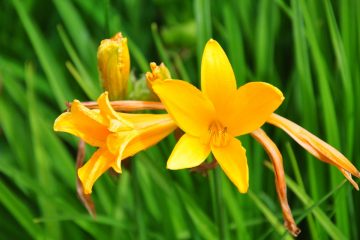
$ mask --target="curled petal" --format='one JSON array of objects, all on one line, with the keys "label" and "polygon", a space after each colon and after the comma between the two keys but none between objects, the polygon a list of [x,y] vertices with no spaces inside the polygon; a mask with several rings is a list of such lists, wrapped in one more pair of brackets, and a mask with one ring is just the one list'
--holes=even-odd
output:
[{"label": "curled petal", "polygon": [[121,160],[134,155],[139,152],[148,148],[154,145],[160,141],[168,135],[177,128],[176,124],[171,117],[167,114],[127,114],[128,119],[133,123],[136,128],[130,131],[123,131],[110,134],[107,139],[107,146],[110,152],[116,155],[116,161],[113,167],[115,171],[119,172],[121,163]]},{"label": "curled petal", "polygon": [[269,123],[282,129],[298,143],[310,153],[318,159],[330,164],[336,166],[353,185],[357,189],[359,189],[357,184],[353,181],[349,175],[349,173],[359,178],[360,178],[360,173],[354,165],[342,154],[337,150],[328,144],[306,130],[293,122],[276,114],[272,114],[267,121]]},{"label": "curled petal", "polygon": [[118,114],[115,111],[111,106],[108,98],[108,94],[109,93],[105,92],[101,94],[97,101],[100,109],[100,113],[104,118],[107,122],[108,127],[109,131],[115,132],[119,131],[128,130],[133,128],[133,126],[130,122],[123,118]]},{"label": "curled petal", "polygon": [[110,131],[107,128],[106,122],[98,110],[91,110],[82,105],[79,101],[75,100],[72,104],[71,108],[71,112],[66,112],[62,114],[55,120],[54,125],[54,131],[60,131],[69,133],[79,137],[89,144],[95,146],[103,146],[106,142],[106,138]]},{"label": "curled petal", "polygon": [[209,145],[202,143],[199,138],[186,134],[184,134],[179,140],[176,145],[171,154],[167,163],[167,168],[170,169],[175,170],[179,169],[190,168],[198,166],[203,162],[204,162],[210,153],[210,149]]},{"label": "curled petal", "polygon": [[225,173],[238,189],[242,193],[246,193],[248,189],[249,183],[249,175],[246,154],[246,150],[242,146],[240,141],[235,138],[231,138],[231,139],[228,145],[224,147],[224,146],[221,147],[211,146],[214,155],[217,161]]},{"label": "curled petal", "polygon": [[96,180],[107,170],[112,166],[116,159],[116,155],[111,154],[106,148],[100,148],[94,153],[90,159],[84,166],[79,169],[78,170],[78,176],[83,185],[84,193],[89,195],[92,191],[92,187]]},{"label": "curled petal", "polygon": [[287,194],[285,176],[283,165],[283,161],[282,156],[279,150],[275,144],[267,135],[262,129],[258,129],[250,133],[263,147],[267,153],[272,163],[274,168],[275,176],[276,189],[282,210],[286,228],[295,236],[298,236],[301,230],[297,226],[293,218],[292,214],[287,198]]},{"label": "curled petal", "polygon": [[135,131],[123,131],[110,134],[107,139],[107,146],[109,151],[114,155],[116,155],[116,160],[114,164],[112,166],[115,171],[120,173],[121,171],[121,160],[125,158],[123,155],[124,151],[127,147],[130,141],[134,139],[137,135],[137,131],[133,130]]},{"label": "curled petal", "polygon": [[[123,153],[123,159],[133,155],[156,144],[157,143],[167,136],[177,128],[177,126],[172,118],[167,114],[160,115],[153,115],[152,119],[147,119],[151,124],[137,130],[136,135],[128,144]],[[147,116],[147,117],[151,118],[151,115]],[[135,126],[137,124],[134,120]]]},{"label": "curled petal", "polygon": [[281,104],[284,98],[282,92],[278,89],[270,84],[262,82],[250,82],[240,87],[237,91],[234,100],[229,102],[229,105],[226,106],[228,114],[223,117],[224,124],[228,127],[229,132],[234,136],[237,136],[249,133],[261,127],[265,123],[267,119]]},{"label": "curled petal", "polygon": [[162,81],[156,81],[153,85],[153,89],[159,97],[170,115],[172,116],[179,127],[186,132],[194,136],[201,136],[207,133],[209,124],[215,119],[215,110],[210,100],[206,97],[197,89],[189,83],[179,80],[166,80]]}]

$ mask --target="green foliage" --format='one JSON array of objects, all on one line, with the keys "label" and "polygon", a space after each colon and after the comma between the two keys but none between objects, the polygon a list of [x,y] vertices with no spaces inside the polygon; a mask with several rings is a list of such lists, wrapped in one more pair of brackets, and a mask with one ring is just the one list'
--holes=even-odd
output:
[{"label": "green foliage", "polygon": [[[233,66],[239,86],[248,81],[263,81],[272,83],[282,90],[286,99],[278,112],[308,129],[340,150],[359,167],[360,148],[355,147],[360,119],[356,101],[360,98],[360,1],[262,0],[258,1],[242,0],[149,1],[141,0],[104,1],[58,0],[49,1],[33,0],[13,0],[0,2],[0,169],[0,238],[11,239],[267,239],[293,238],[285,231],[275,189],[273,171],[263,165],[267,157],[258,144],[246,137],[242,139],[247,151],[250,170],[250,194],[241,195],[220,170],[212,170],[207,177],[187,170],[169,171],[165,169],[167,159],[175,142],[173,136],[132,158],[129,165],[120,176],[108,173],[101,177],[94,187],[93,197],[97,210],[97,218],[91,218],[76,196],[75,182],[76,176],[75,163],[77,139],[67,134],[53,132],[52,127],[55,118],[66,108],[65,102],[76,98],[83,101],[95,100],[101,90],[96,63],[96,48],[100,41],[120,31],[128,38],[133,72],[140,79],[149,68],[149,62],[166,62],[174,77],[199,85],[200,63],[203,48],[209,37],[218,40],[225,49]],[[316,160],[295,144],[283,132],[266,127],[269,133],[282,151],[287,174],[289,200],[294,216],[302,230],[300,239],[358,239],[360,235],[358,224],[360,220],[359,193],[353,191],[336,169]],[[134,82],[133,89],[143,85]]]}]

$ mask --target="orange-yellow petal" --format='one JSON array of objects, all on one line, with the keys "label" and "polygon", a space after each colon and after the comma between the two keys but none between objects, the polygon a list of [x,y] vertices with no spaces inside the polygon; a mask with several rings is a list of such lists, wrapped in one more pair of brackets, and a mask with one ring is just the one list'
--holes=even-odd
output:
[{"label": "orange-yellow petal", "polygon": [[112,154],[105,148],[100,148],[95,152],[87,163],[78,170],[78,174],[79,178],[83,185],[84,193],[89,195],[92,191],[92,187],[95,182],[103,173],[109,169],[114,162],[116,157],[116,156]]},{"label": "orange-yellow petal", "polygon": [[110,134],[107,139],[107,147],[108,149],[112,154],[116,155],[116,161],[113,167],[115,171],[120,172],[121,166],[121,160],[124,159],[123,153],[126,148],[131,140],[135,138],[137,135],[137,131],[133,130],[135,131],[122,131]]},{"label": "orange-yellow petal", "polygon": [[172,152],[168,160],[167,164],[167,168],[172,170],[188,168],[196,167],[206,160],[210,152],[210,146],[201,142],[199,138],[186,134],[184,134],[179,140]]},{"label": "orange-yellow petal", "polygon": [[229,132],[234,136],[237,136],[249,133],[261,127],[269,117],[281,104],[284,98],[282,92],[278,89],[270,84],[262,82],[252,82],[244,85],[239,88],[234,99],[228,107],[227,110],[228,114],[223,117],[224,125],[228,127]]},{"label": "orange-yellow petal", "polygon": [[122,158],[125,158],[133,155],[154,145],[160,141],[168,135],[178,127],[173,120],[168,114],[164,114],[163,118],[150,126],[137,130],[137,135],[133,138],[131,140],[128,144],[124,150]]},{"label": "orange-yellow petal", "polygon": [[248,188],[249,177],[247,161],[246,154],[246,150],[242,146],[240,141],[236,138],[232,138],[227,146],[221,147],[211,146],[212,151],[217,161],[225,173],[228,177],[235,185],[241,193],[247,192]]},{"label": "orange-yellow petal", "polygon": [[172,117],[168,114],[141,114],[125,113],[119,112],[117,113],[121,118],[125,119],[131,123],[135,129],[145,128],[151,126],[155,124],[160,124],[164,122],[166,122],[173,121]]},{"label": "orange-yellow petal", "polygon": [[97,100],[100,109],[100,113],[107,122],[108,128],[108,129],[113,132],[132,129],[133,127],[131,123],[123,118],[118,114],[116,112],[111,106],[108,97],[108,92],[103,92],[105,93],[101,94]]},{"label": "orange-yellow petal", "polygon": [[330,145],[323,141],[300,126],[289,120],[276,114],[271,114],[267,121],[269,123],[278,127],[282,129],[305,149],[310,153],[320,160],[333,165],[337,167],[344,175],[354,186],[357,190],[358,188],[357,184],[351,179],[348,173],[360,178],[360,173],[358,169],[341,153]]},{"label": "orange-yellow petal", "polygon": [[187,133],[194,136],[200,136],[206,134],[208,127],[215,117],[215,111],[213,106],[209,99],[202,94],[197,88],[186,82],[179,80],[166,80],[162,81],[156,81],[153,85],[153,89],[159,97],[164,105],[169,114],[173,117],[178,126]]},{"label": "orange-yellow petal", "polygon": [[237,89],[235,76],[230,63],[224,51],[217,41],[211,39],[206,44],[202,58],[201,71],[201,87],[202,91],[212,102],[218,114],[221,115],[226,114],[224,107],[229,101],[235,93]]},{"label": "orange-yellow petal", "polygon": [[112,154],[116,155],[116,162],[113,166],[115,171],[119,171],[122,160],[139,152],[150,147],[160,141],[173,131],[177,127],[175,123],[171,117],[167,114],[125,114],[126,118],[132,122],[136,128],[130,131],[122,131],[110,134],[107,139],[107,147]]},{"label": "orange-yellow petal", "polygon": [[91,110],[82,105],[79,101],[76,100],[72,103],[71,112],[67,112],[62,114],[55,120],[54,127],[54,131],[60,131],[69,133],[81,138],[86,142],[91,145],[96,146],[102,146],[106,143],[106,139],[109,132],[103,118],[100,114],[98,110]]}]

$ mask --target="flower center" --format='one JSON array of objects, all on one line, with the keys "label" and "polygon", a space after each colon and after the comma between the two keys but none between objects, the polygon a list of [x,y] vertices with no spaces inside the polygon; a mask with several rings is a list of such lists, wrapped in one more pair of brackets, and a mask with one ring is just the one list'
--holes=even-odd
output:
[{"label": "flower center", "polygon": [[226,146],[229,142],[229,137],[228,130],[226,126],[224,127],[220,122],[216,121],[214,121],[209,125],[208,132],[207,142],[217,147],[221,147]]}]

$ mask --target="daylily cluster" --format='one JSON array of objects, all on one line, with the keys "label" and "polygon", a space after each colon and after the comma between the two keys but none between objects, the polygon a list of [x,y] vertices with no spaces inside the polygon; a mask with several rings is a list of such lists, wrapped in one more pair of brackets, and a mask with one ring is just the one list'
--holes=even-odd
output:
[{"label": "daylily cluster", "polygon": [[[96,103],[88,103],[82,104],[76,100],[71,104],[71,110],[59,116],[54,125],[54,130],[67,132],[79,137],[89,144],[99,148],[85,165],[79,169],[78,173],[86,194],[91,193],[92,186],[98,177],[111,167],[117,172],[121,172],[121,161],[126,158],[155,144],[178,127],[184,131],[184,135],[178,141],[167,162],[167,169],[176,169],[193,168],[203,164],[211,152],[215,160],[241,193],[247,192],[249,184],[249,177],[246,152],[237,136],[250,133],[266,150],[274,166],[276,188],[281,205],[286,227],[295,237],[300,231],[293,218],[287,199],[285,177],[281,154],[275,144],[260,127],[267,122],[282,129],[313,155],[321,160],[336,166],[353,185],[358,190],[357,185],[350,175],[360,177],[360,172],[340,153],[332,147],[296,124],[273,113],[281,104],[284,99],[282,92],[272,85],[262,82],[250,82],[237,89],[236,80],[231,65],[225,53],[219,44],[214,40],[209,40],[204,49],[201,67],[201,91],[185,81],[171,79],[170,74],[165,65],[150,64],[152,72],[146,74],[149,86],[160,99],[162,103],[129,101],[109,102],[107,93],[102,94]],[[165,109],[169,114],[133,114],[117,112],[113,109],[122,110],[125,106],[126,110],[159,109]]]}]

